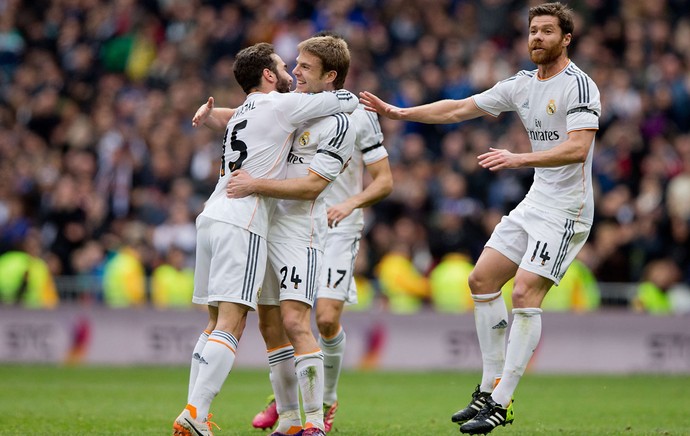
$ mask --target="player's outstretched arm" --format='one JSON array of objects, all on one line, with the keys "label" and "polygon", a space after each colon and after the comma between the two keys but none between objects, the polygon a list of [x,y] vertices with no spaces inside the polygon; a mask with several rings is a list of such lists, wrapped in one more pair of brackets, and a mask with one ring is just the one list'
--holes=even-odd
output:
[{"label": "player's outstretched arm", "polygon": [[578,130],[569,132],[567,140],[552,149],[542,151],[525,153],[513,153],[507,150],[490,148],[489,152],[478,155],[478,161],[479,165],[492,171],[497,171],[503,169],[527,167],[555,167],[585,162],[597,130]]},{"label": "player's outstretched arm", "polygon": [[211,95],[208,99],[206,103],[199,107],[192,119],[192,127],[198,127],[204,125],[213,130],[222,131],[225,129],[228,122],[234,113],[236,109],[226,108],[218,108],[214,107],[214,99]]},{"label": "player's outstretched arm", "polygon": [[367,110],[374,112],[391,119],[398,120],[412,121],[429,124],[448,124],[455,123],[479,117],[486,114],[476,106],[472,97],[461,100],[450,100],[452,99],[441,100],[428,104],[406,108],[400,108],[385,102],[375,95],[367,91],[360,92],[360,102],[364,105]]},{"label": "player's outstretched arm", "polygon": [[283,199],[306,200],[315,200],[323,190],[328,185],[329,181],[312,172],[303,177],[277,180],[271,179],[253,178],[245,170],[238,170],[233,172],[226,188],[226,194],[228,198],[240,198],[254,194]]},{"label": "player's outstretched arm", "polygon": [[327,212],[329,227],[335,227],[340,222],[352,213],[354,209],[367,207],[377,203],[390,194],[393,188],[393,179],[388,158],[385,158],[366,166],[367,170],[372,177],[372,182],[361,192],[353,196],[338,204],[331,206]]}]

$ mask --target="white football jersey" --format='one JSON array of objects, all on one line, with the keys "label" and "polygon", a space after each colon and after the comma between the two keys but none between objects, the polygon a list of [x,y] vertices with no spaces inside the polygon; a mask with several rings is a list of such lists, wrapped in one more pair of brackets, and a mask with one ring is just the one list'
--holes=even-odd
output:
[{"label": "white football jersey", "polygon": [[[356,132],[351,126],[350,116],[340,113],[311,121],[298,128],[292,142],[292,147],[287,160],[287,179],[307,176],[310,171],[331,182],[339,178],[344,165],[353,154]],[[324,200],[333,183],[329,183],[315,200],[279,200],[271,221],[268,237],[269,242],[282,242],[302,244],[308,247],[322,249],[328,229],[325,203]]]},{"label": "white football jersey", "polygon": [[[377,114],[366,110],[361,104],[350,116],[356,131],[355,147],[349,164],[345,171],[332,183],[332,187],[325,199],[326,208],[338,204],[359,193],[363,190],[362,176],[364,165],[371,165],[389,156],[383,144],[383,135]],[[329,234],[350,234],[359,235],[364,225],[364,217],[362,208],[357,208],[346,218],[340,222],[336,227],[327,229]]]},{"label": "white football jersey", "polygon": [[327,92],[316,94],[292,93],[251,93],[228,122],[223,141],[220,175],[214,191],[206,203],[201,215],[244,228],[263,237],[267,236],[270,214],[275,206],[275,200],[264,196],[251,195],[244,198],[232,199],[226,197],[226,187],[233,171],[241,168],[255,178],[281,179],[286,176],[286,159],[290,150],[292,135],[298,126],[312,119],[342,112],[352,112],[358,105],[355,95],[342,90],[335,93]]},{"label": "white football jersey", "polygon": [[[554,76],[544,80],[538,79],[537,70],[521,71],[512,77],[498,83],[490,89],[473,97],[476,106],[494,116],[506,111],[515,111],[520,117],[530,139],[533,152],[548,150],[567,140],[569,131],[592,129],[598,130],[598,121],[601,110],[600,95],[596,84],[573,63],[569,62],[563,70]],[[577,219],[587,223],[592,223],[594,206],[592,186],[592,164],[594,140],[585,162],[557,167],[535,168],[534,181],[524,201],[535,208],[549,211],[564,218]]]}]

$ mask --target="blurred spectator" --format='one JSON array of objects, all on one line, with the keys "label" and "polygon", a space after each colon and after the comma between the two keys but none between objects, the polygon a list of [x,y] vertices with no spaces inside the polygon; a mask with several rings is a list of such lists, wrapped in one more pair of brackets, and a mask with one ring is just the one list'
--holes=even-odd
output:
[{"label": "blurred spectator", "polygon": [[388,253],[386,253],[375,268],[375,273],[381,287],[382,294],[387,298],[388,308],[392,313],[403,314],[413,313],[420,310],[429,297],[429,280],[414,266],[411,249],[408,244],[403,241],[396,241]]},{"label": "blurred spectator", "polygon": [[56,307],[58,303],[58,295],[53,278],[45,261],[40,258],[40,242],[37,234],[33,231],[25,240],[21,251],[15,250],[6,252],[0,256],[0,304],[15,305],[33,309],[48,309]]},{"label": "blurred spectator", "polygon": [[158,308],[188,308],[193,306],[192,299],[194,288],[194,274],[193,269],[186,264],[186,255],[183,249],[173,244],[167,250],[164,263],[154,269],[151,278],[151,300],[154,306]]},{"label": "blurred spectator", "polygon": [[26,215],[22,199],[17,196],[12,196],[5,201],[0,201],[0,253],[11,250],[18,249],[27,237],[30,227],[30,223]]},{"label": "blurred spectator", "polygon": [[140,223],[132,223],[125,226],[122,245],[117,248],[114,254],[105,264],[103,281],[104,301],[110,307],[119,308],[144,305],[147,301],[146,276],[144,265],[146,259],[144,241],[144,229]]},{"label": "blurred spectator", "polygon": [[[208,95],[215,95],[218,105],[235,107],[244,96],[232,79],[233,52],[260,40],[274,43],[288,64],[294,64],[296,42],[323,28],[339,32],[349,41],[354,61],[346,85],[352,91],[368,90],[404,106],[445,98],[460,99],[485,89],[510,71],[535,68],[524,53],[526,4],[507,0],[322,2],[273,0],[233,2],[168,1],[150,2],[93,0],[86,2],[0,2],[0,254],[21,245],[33,226],[41,231],[41,251],[53,276],[98,274],[97,252],[113,250],[111,238],[128,222],[145,223],[143,270],[149,274],[160,261],[150,250],[154,245],[160,256],[173,242],[185,245],[193,219],[216,182],[221,137],[206,129],[191,129],[190,117]],[[645,264],[669,255],[681,270],[680,284],[690,285],[690,255],[688,177],[690,162],[690,26],[685,0],[570,2],[577,14],[576,43],[568,53],[599,85],[603,107],[593,165],[596,195],[595,221],[590,239],[591,269],[599,282],[636,282]],[[394,194],[368,212],[369,272],[389,251],[394,239],[407,236],[392,231],[401,216],[412,220],[417,228],[407,234],[414,267],[423,274],[462,238],[473,262],[497,221],[530,188],[531,173],[519,171],[493,173],[479,168],[475,157],[494,145],[520,152],[529,144],[515,117],[508,116],[443,126],[381,121],[395,179]]]},{"label": "blurred spectator", "polygon": [[669,259],[661,259],[650,262],[645,268],[643,275],[642,281],[638,286],[637,293],[632,303],[635,310],[650,313],[656,315],[666,315],[672,313],[672,309],[671,302],[668,295],[668,291],[672,285],[676,283],[680,277],[680,271],[673,261]]},{"label": "blurred spectator", "polygon": [[474,306],[469,287],[468,280],[470,273],[474,266],[469,257],[459,253],[448,253],[442,259],[432,270],[429,275],[431,302],[434,309],[442,313],[458,313],[471,311]]}]

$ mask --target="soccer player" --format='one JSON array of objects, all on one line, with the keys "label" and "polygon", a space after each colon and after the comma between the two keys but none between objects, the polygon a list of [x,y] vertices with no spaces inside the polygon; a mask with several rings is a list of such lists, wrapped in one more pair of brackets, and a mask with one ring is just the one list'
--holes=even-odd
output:
[{"label": "soccer player", "polygon": [[286,65],[268,43],[259,43],[242,50],[237,54],[233,68],[234,75],[248,99],[228,117],[230,111],[214,111],[212,98],[206,105],[207,110],[193,120],[194,125],[204,124],[217,128],[226,123],[219,180],[197,221],[197,246],[193,303],[208,305],[209,317],[207,328],[195,347],[191,367],[188,403],[173,424],[174,435],[212,435],[211,424],[208,418],[210,406],[233,365],[237,346],[244,328],[248,311],[256,309],[259,290],[265,274],[267,254],[266,241],[270,214],[275,205],[272,199],[256,195],[235,199],[226,198],[225,189],[232,172],[241,168],[253,177],[284,178],[291,136],[297,127],[309,119],[342,112],[352,112],[357,105],[354,96],[346,91],[316,95],[288,93],[292,80]]},{"label": "soccer player", "polygon": [[[461,433],[484,434],[513,421],[512,396],[541,336],[541,302],[552,284],[557,284],[587,239],[593,219],[593,200],[591,170],[594,141],[601,109],[599,92],[594,82],[567,57],[567,48],[571,42],[574,28],[572,10],[556,2],[530,7],[528,21],[529,31],[528,48],[531,59],[538,67],[532,71],[521,71],[484,92],[462,100],[445,100],[410,108],[399,108],[386,103],[369,92],[360,93],[360,100],[369,109],[389,118],[427,123],[455,123],[488,114],[494,116],[507,111],[516,111],[530,136],[532,152],[515,154],[508,150],[492,148],[478,156],[479,165],[492,171],[512,168],[535,167],[533,186],[520,204],[496,226],[469,278],[470,289],[475,303],[475,321],[483,362],[483,377],[468,406],[453,415],[452,421],[461,423]],[[515,281],[512,299],[514,317],[506,350],[507,310],[499,290],[513,276]]]},{"label": "soccer player", "polygon": [[[228,195],[235,198],[250,194],[281,198],[271,221],[268,237],[269,264],[273,273],[267,274],[259,301],[259,323],[268,351],[270,378],[276,399],[280,421],[274,435],[292,435],[303,431],[303,435],[326,434],[323,416],[324,357],[311,330],[311,310],[316,295],[325,239],[328,226],[324,197],[350,158],[354,147],[355,133],[350,127],[350,118],[342,113],[306,123],[297,130],[288,159],[288,174],[285,180],[255,179],[241,171],[236,172],[228,185]],[[342,88],[349,68],[350,58],[349,50],[344,40],[327,36],[310,38],[300,43],[296,66],[293,72],[297,83],[296,92],[314,93]],[[306,421],[303,430],[300,415],[297,383],[300,388]]]},{"label": "soccer player", "polygon": [[[354,277],[354,265],[364,224],[362,208],[370,206],[385,198],[392,191],[393,183],[387,152],[382,144],[383,136],[377,116],[360,106],[350,116],[352,125],[356,131],[355,148],[347,168],[337,177],[325,198],[329,226],[324,249],[320,285],[317,293],[316,320],[320,335],[319,344],[324,356],[324,424],[326,432],[331,431],[338,406],[337,387],[346,345],[346,335],[340,321],[345,304],[357,304],[357,292]],[[270,400],[267,407],[254,418],[252,425],[258,428],[272,428],[278,419],[275,400]],[[373,180],[363,189],[363,170],[364,166]],[[323,32],[316,35],[338,37],[332,34]]]}]

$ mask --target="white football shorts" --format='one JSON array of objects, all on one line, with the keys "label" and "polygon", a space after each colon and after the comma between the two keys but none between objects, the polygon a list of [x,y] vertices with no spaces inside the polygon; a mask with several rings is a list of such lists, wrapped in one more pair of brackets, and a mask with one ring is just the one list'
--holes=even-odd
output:
[{"label": "white football shorts", "polygon": [[300,301],[313,306],[316,294],[321,267],[323,252],[318,249],[291,244],[275,242],[268,242],[268,267],[260,293],[258,303],[262,305],[268,305],[279,306],[281,301],[285,300]]},{"label": "white football shorts", "polygon": [[355,261],[359,249],[360,239],[359,235],[355,236],[339,234],[328,234],[324,255],[320,284],[316,298],[326,298],[343,301],[348,305],[352,305],[358,303],[356,284],[353,278]]},{"label": "white football shorts", "polygon": [[567,219],[530,206],[522,202],[506,216],[504,216],[494,230],[486,246],[495,249],[517,264],[521,268],[552,280],[557,285],[574,259],[585,243],[590,231],[591,225],[572,219]]},{"label": "white football shorts", "polygon": [[265,277],[267,252],[265,239],[247,230],[231,224],[211,219],[200,215],[196,221],[197,232],[196,263],[194,279],[194,292],[192,302],[199,304],[208,304],[216,306],[219,301],[238,303],[249,306],[252,310],[256,309],[259,290]]}]

